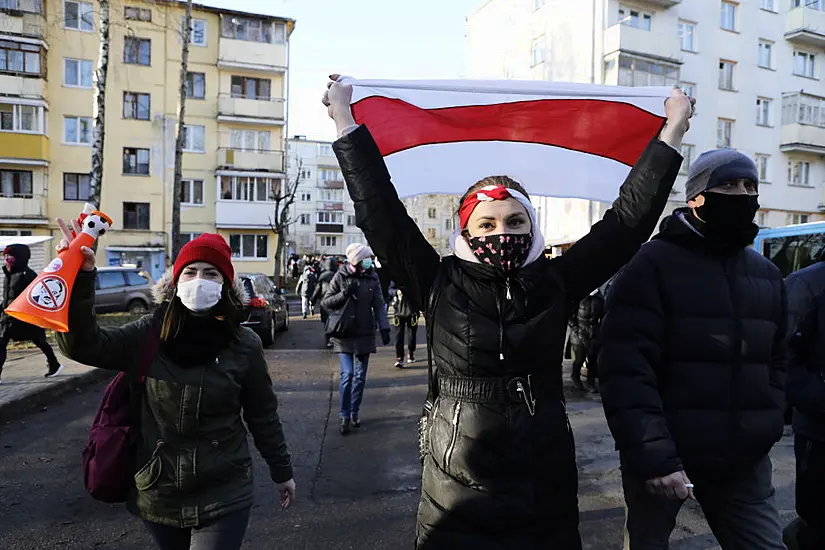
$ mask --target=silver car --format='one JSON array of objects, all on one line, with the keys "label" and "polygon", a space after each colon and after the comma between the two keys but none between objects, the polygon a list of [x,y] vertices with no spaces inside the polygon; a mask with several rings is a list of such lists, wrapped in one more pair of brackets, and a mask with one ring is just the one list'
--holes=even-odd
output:
[{"label": "silver car", "polygon": [[95,307],[95,311],[99,313],[124,312],[139,314],[147,313],[153,305],[152,291],[153,282],[148,274],[136,268],[116,267],[99,267],[97,273]]}]

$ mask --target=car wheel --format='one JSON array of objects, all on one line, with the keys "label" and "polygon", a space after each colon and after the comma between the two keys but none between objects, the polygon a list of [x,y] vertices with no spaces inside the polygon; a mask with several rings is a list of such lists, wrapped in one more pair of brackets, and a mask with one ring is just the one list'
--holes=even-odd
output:
[{"label": "car wheel", "polygon": [[261,339],[264,347],[269,347],[273,345],[275,337],[275,327],[274,318],[270,315],[269,321],[263,328],[260,334]]},{"label": "car wheel", "polygon": [[140,300],[135,299],[128,303],[127,309],[128,313],[135,315],[140,315],[148,313],[148,308],[146,303]]}]

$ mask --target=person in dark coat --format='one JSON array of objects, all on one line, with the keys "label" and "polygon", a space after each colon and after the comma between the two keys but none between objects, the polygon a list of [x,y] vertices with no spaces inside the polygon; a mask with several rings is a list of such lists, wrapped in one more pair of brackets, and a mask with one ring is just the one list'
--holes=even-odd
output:
[{"label": "person in dark coat", "polygon": [[[319,276],[311,299],[313,306],[318,305],[326,294],[333,278],[339,269],[338,262],[335,258],[331,257],[325,259],[324,263],[323,270]],[[320,315],[322,323],[326,326],[328,316],[328,312],[322,305],[320,308]],[[329,335],[325,333],[326,346],[329,348],[333,347],[330,341]]]},{"label": "person in dark coat", "polygon": [[45,377],[54,377],[64,369],[47,340],[45,330],[39,327],[14,318],[5,313],[5,308],[11,305],[18,296],[22,294],[37,275],[28,265],[31,255],[30,247],[22,244],[13,244],[6,247],[3,252],[4,262],[2,269],[4,274],[2,307],[3,311],[0,315],[0,377],[7,355],[7,346],[10,341],[31,341],[43,352],[47,360],[47,370]]},{"label": "person in dark coat", "polygon": [[690,167],[686,189],[688,208],[679,209],[662,222],[659,234],[638,253],[621,272],[611,287],[602,328],[599,361],[600,386],[606,418],[620,454],[630,549],[666,548],[683,500],[694,497],[700,502],[711,529],[723,548],[783,549],[779,516],[773,500],[772,469],[768,452],[783,435],[784,383],[787,357],[785,341],[786,297],[781,273],[771,262],[749,247],[759,230],[753,220],[758,208],[757,168],[751,159],[735,150],[725,149],[704,153]]},{"label": "person in dark coat", "polygon": [[410,365],[415,362],[415,354],[417,343],[417,332],[418,324],[421,314],[419,310],[415,309],[406,294],[406,289],[392,281],[389,286],[389,294],[392,300],[394,319],[394,323],[396,327],[396,368],[403,368],[404,360],[405,342],[407,346],[407,361]]},{"label": "person in dark coat", "polygon": [[380,152],[367,127],[356,125],[350,109],[352,88],[335,80],[329,84],[324,100],[341,136],[333,146],[355,207],[356,222],[379,257],[384,261],[416,307],[428,312],[436,395],[425,433],[422,493],[417,517],[416,546],[418,550],[462,549],[491,550],[501,548],[579,550],[577,479],[574,442],[564,402],[561,367],[566,325],[572,307],[626,263],[653,231],[667,201],[682,162],[678,149],[692,110],[691,101],[678,89],[665,105],[669,120],[659,139],[653,139],[619,191],[619,197],[602,220],[561,258],[547,259],[535,211],[522,185],[506,176],[490,176],[471,186],[461,201],[458,229],[450,239],[455,254],[443,258],[431,247],[401,203]]},{"label": "person in dark coat", "polygon": [[372,251],[366,245],[355,243],[349,246],[346,252],[349,262],[336,273],[322,301],[322,306],[331,312],[344,308],[349,300],[356,301],[354,326],[347,335],[332,335],[330,341],[340,360],[340,400],[339,427],[342,435],[347,435],[350,431],[350,427],[359,428],[361,424],[359,415],[365,386],[370,355],[376,353],[376,327],[380,332],[383,344],[390,344],[390,328],[379,281],[373,269]]},{"label": "person in dark coat", "polygon": [[597,373],[597,358],[595,354],[597,338],[604,310],[604,300],[598,288],[589,295],[581,300],[573,316],[571,337],[573,362],[571,376],[574,386],[583,392],[585,388],[581,380],[581,369],[587,362],[587,377],[588,389],[593,393],[599,392],[596,385]]}]

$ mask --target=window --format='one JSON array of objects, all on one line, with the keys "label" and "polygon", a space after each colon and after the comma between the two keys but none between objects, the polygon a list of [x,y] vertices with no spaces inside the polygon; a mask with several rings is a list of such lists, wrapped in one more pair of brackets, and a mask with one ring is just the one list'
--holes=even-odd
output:
[{"label": "window", "polygon": [[637,10],[619,6],[619,23],[623,25],[648,31],[651,31],[652,14],[641,12]]},{"label": "window", "polygon": [[300,214],[298,218],[299,224],[302,225],[310,225],[311,223],[311,215],[309,214]]},{"label": "window", "polygon": [[760,39],[759,45],[758,66],[765,68],[773,69],[773,59],[774,43]]},{"label": "window", "polygon": [[96,278],[98,287],[100,290],[107,289],[117,288],[125,286],[125,282],[123,274],[121,271],[99,271]]},{"label": "window", "polygon": [[150,203],[123,202],[123,229],[150,230]]},{"label": "window", "polygon": [[311,193],[307,192],[303,192],[305,193],[301,193],[301,201],[304,202],[311,202],[312,198]]},{"label": "window", "polygon": [[93,140],[93,120],[89,117],[80,117],[66,116],[64,119],[64,143],[71,144],[79,144],[90,145]]},{"label": "window", "polygon": [[807,77],[811,78],[815,78],[815,62],[816,58],[815,54],[799,51],[794,51],[793,56],[794,56],[793,73],[794,75]]},{"label": "window", "polygon": [[825,128],[825,98],[820,97],[807,94],[794,93],[783,96],[782,103],[782,124],[791,124],[796,123],[817,126]]},{"label": "window", "polygon": [[736,13],[737,5],[733,3],[725,1],[722,1],[721,5],[720,22],[720,27],[725,30],[734,31],[736,30]]},{"label": "window", "polygon": [[343,214],[340,212],[327,211],[317,212],[318,223],[338,224],[342,224]]},{"label": "window", "polygon": [[431,219],[436,219],[437,213],[437,212],[436,208],[428,208],[428,218]]},{"label": "window", "polygon": [[679,67],[674,65],[665,64],[652,62],[624,55],[619,56],[619,73],[618,84],[621,86],[675,86],[679,81]]},{"label": "window", "polygon": [[127,286],[143,286],[151,284],[145,277],[134,271],[126,271],[122,273],[126,276]]},{"label": "window", "polygon": [[321,169],[321,173],[320,176],[323,181],[343,181],[342,171],[335,169]]},{"label": "window", "polygon": [[224,15],[222,18],[222,37],[231,39],[267,43],[280,43],[284,42],[286,38],[284,25],[280,23],[273,24],[273,22],[255,18],[236,16],[230,16]]},{"label": "window", "polygon": [[337,237],[333,236],[320,236],[319,239],[321,247],[337,247]]},{"label": "window", "polygon": [[94,30],[94,25],[93,8],[91,3],[71,0],[65,0],[64,5],[64,28],[90,32]]},{"label": "window", "polygon": [[757,224],[761,227],[766,227],[766,219],[767,213],[763,211],[759,211],[757,217]]},{"label": "window", "polygon": [[788,160],[788,184],[795,186],[810,186],[810,162],[806,161],[800,161]]},{"label": "window", "polygon": [[269,131],[261,130],[241,130],[233,129],[230,133],[230,139],[231,147],[236,150],[252,152],[265,152],[270,150],[270,145],[271,137]]},{"label": "window", "polygon": [[281,179],[262,177],[232,176],[226,176],[221,178],[221,200],[228,200],[254,202],[267,202],[271,201],[274,195],[280,192]]},{"label": "window", "polygon": [[260,100],[270,100],[271,81],[268,79],[263,79],[239,76],[232,76],[231,83],[231,93],[232,97]]},{"label": "window", "polygon": [[531,57],[532,61],[530,65],[535,66],[544,62],[546,58],[546,41],[544,36],[536,39],[532,42],[531,53]]},{"label": "window", "polygon": [[803,6],[816,10],[821,10],[825,11],[825,2],[822,0],[792,0],[791,7],[796,8]]},{"label": "window", "polygon": [[0,40],[0,72],[15,74],[19,74],[40,75],[42,65],[42,48],[38,45],[22,43]]},{"label": "window", "polygon": [[695,36],[696,30],[696,24],[691,22],[683,21],[679,21],[678,26],[678,35],[681,41],[681,48],[683,51],[696,52]]},{"label": "window", "polygon": [[0,236],[32,236],[32,230],[0,230]]},{"label": "window", "polygon": [[193,125],[184,125],[184,141],[183,150],[187,152],[192,152],[201,153],[205,152],[205,126]]},{"label": "window", "polygon": [[535,11],[540,9],[546,4],[546,0],[533,0],[533,10]]},{"label": "window", "polygon": [[126,6],[124,9],[124,19],[129,20],[151,22],[152,20],[152,13],[151,9],[135,7],[136,6]]},{"label": "window", "polygon": [[809,219],[808,214],[792,213],[786,214],[786,225],[794,225],[808,223]]},{"label": "window", "polygon": [[63,199],[67,201],[86,201],[90,199],[91,195],[91,178],[89,174],[69,173],[63,173]]},{"label": "window", "polygon": [[354,226],[356,225],[355,216],[353,215],[348,215],[347,218],[347,225],[350,226]]},{"label": "window", "polygon": [[759,182],[766,183],[770,183],[770,156],[762,154],[756,154],[754,159],[755,165],[756,163],[759,178]]},{"label": "window", "polygon": [[756,124],[762,126],[771,126],[771,112],[772,100],[765,98],[757,98],[756,103]]},{"label": "window", "polygon": [[203,205],[204,201],[203,192],[204,184],[203,180],[197,179],[183,179],[181,182],[181,196],[180,198],[181,204],[190,205]]},{"label": "window", "polygon": [[696,84],[688,82],[680,82],[678,85],[684,92],[687,96],[695,98],[696,96]]},{"label": "window", "polygon": [[33,173],[29,171],[5,170],[0,170],[0,197],[9,198],[33,198],[33,187],[32,183]]},{"label": "window", "polygon": [[308,179],[311,175],[311,171],[308,169],[302,169],[300,172],[300,179],[303,180]]},{"label": "window", "polygon": [[185,87],[186,89],[186,97],[190,99],[205,99],[205,74],[203,73],[187,72]]},{"label": "window", "polygon": [[732,139],[732,134],[734,121],[727,119],[719,118],[717,122],[717,148],[727,148],[731,147]]},{"label": "window", "polygon": [[720,60],[719,65],[719,88],[723,90],[734,91],[734,72],[736,63],[730,61]]},{"label": "window", "polygon": [[330,201],[339,202],[343,201],[343,189],[320,189],[320,195],[319,200],[324,201]]},{"label": "window", "polygon": [[694,145],[682,144],[681,149],[681,154],[683,157],[683,162],[681,166],[680,173],[683,174],[688,174],[692,160],[694,156],[695,147]]},{"label": "window", "polygon": [[[192,18],[190,21],[190,29],[189,44],[200,46],[207,46],[206,32],[207,24],[205,20]],[[185,22],[185,18],[182,18],[181,23],[181,31],[183,30],[183,26]]]},{"label": "window", "polygon": [[201,236],[203,234],[201,233],[181,233],[181,243],[182,245],[187,243]]},{"label": "window", "polygon": [[127,119],[150,120],[150,94],[131,92],[124,92],[123,111],[123,117]]},{"label": "window", "polygon": [[331,145],[327,144],[319,144],[319,156],[331,157],[334,156],[334,153]]},{"label": "window", "polygon": [[137,175],[150,175],[150,150],[139,148],[123,148],[123,173]]},{"label": "window", "polygon": [[0,131],[4,131],[20,133],[29,133],[44,134],[43,128],[44,108],[39,106],[24,105],[16,104],[0,103]]},{"label": "window", "polygon": [[229,240],[233,258],[242,259],[266,259],[268,255],[268,236],[264,234],[231,234]]},{"label": "window", "polygon": [[125,37],[124,63],[131,64],[135,64],[149,66],[151,63],[151,41],[147,39],[132,37]]},{"label": "window", "polygon": [[760,5],[761,9],[773,12],[777,12],[776,4],[776,0],[761,0]]},{"label": "window", "polygon": [[91,88],[93,83],[93,62],[90,60],[83,60],[66,58],[64,61],[64,85],[71,87]]}]

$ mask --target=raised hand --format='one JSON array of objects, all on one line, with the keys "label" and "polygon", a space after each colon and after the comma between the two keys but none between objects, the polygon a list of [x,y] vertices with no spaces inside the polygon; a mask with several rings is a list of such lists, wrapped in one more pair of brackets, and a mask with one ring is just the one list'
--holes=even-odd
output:
[{"label": "raised hand", "polygon": [[[57,218],[56,221],[63,237],[56,248],[59,253],[69,248],[70,244],[76,235],[80,234],[83,231],[76,219],[72,219],[71,222],[74,233],[68,227],[65,221],[61,218]],[[96,263],[94,252],[89,248],[84,246],[80,249],[84,257],[84,260],[79,270],[88,272],[95,271]]]},{"label": "raised hand", "polygon": [[334,120],[339,131],[348,126],[356,124],[351,109],[350,105],[352,97],[352,86],[340,83],[340,75],[334,73],[327,84],[327,88],[322,99],[322,103],[326,106],[329,116]]}]

